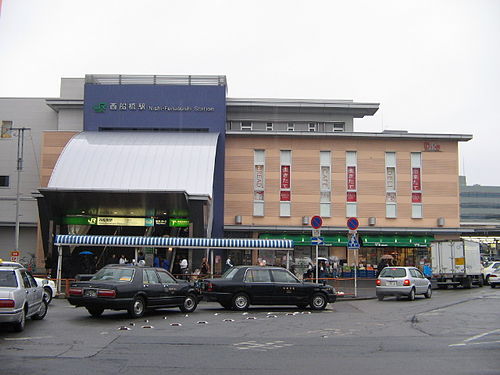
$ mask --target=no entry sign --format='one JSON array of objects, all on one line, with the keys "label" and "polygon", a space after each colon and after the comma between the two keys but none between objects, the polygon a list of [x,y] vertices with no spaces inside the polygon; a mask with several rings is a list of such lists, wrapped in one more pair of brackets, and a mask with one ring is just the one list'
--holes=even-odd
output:
[{"label": "no entry sign", "polygon": [[347,226],[350,230],[354,231],[355,230],[359,227],[359,222],[357,218],[352,217],[347,220]]}]

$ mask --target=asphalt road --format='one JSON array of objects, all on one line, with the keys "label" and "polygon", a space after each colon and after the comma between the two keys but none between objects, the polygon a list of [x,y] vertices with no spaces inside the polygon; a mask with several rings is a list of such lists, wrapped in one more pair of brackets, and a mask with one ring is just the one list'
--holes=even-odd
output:
[{"label": "asphalt road", "polygon": [[352,375],[403,374],[475,374],[500,374],[500,289],[474,288],[470,289],[436,290],[430,300],[419,297],[413,302],[389,298],[381,302],[375,299],[354,301],[345,300],[330,304],[328,310],[321,312],[300,312],[293,308],[264,307],[252,308],[246,313],[225,311],[216,304],[202,302],[195,313],[187,315],[175,308],[148,313],[143,319],[130,319],[125,312],[106,311],[101,318],[91,318],[83,308],[73,308],[64,300],[54,300],[44,321],[28,321],[23,333],[0,331],[0,354],[1,374],[184,374],[348,374]]}]

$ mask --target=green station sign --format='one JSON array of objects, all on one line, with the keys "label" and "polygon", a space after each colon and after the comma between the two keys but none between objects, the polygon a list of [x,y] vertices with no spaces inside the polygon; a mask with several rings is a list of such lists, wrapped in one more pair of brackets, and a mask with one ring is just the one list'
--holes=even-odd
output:
[{"label": "green station sign", "polygon": [[189,219],[185,218],[170,218],[169,221],[169,226],[172,227],[187,227],[191,224],[190,223]]}]

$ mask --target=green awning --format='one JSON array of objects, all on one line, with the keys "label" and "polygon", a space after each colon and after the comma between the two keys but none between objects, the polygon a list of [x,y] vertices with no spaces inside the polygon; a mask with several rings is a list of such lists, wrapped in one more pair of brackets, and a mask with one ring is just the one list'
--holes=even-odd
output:
[{"label": "green awning", "polygon": [[[258,237],[261,239],[286,239],[293,240],[295,246],[313,246],[316,244],[312,244],[310,235],[303,234],[299,235],[267,233],[263,233]],[[348,239],[346,235],[323,235],[320,237],[324,239],[324,245],[320,246],[337,246],[346,247]]]},{"label": "green awning", "polygon": [[433,236],[413,236],[381,235],[377,236],[371,235],[361,235],[362,247],[389,247],[387,246],[395,247],[429,247],[434,238]]}]

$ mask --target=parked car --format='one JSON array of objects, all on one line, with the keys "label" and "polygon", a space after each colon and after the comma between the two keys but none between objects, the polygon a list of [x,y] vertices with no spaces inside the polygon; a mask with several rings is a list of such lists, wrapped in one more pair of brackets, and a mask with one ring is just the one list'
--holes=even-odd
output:
[{"label": "parked car", "polygon": [[328,303],[336,302],[336,293],[334,288],[328,285],[304,282],[298,279],[290,272],[284,268],[276,267],[237,266],[229,269],[221,278],[205,279],[202,285],[202,291],[205,298],[209,301],[219,302],[225,309],[246,310],[251,305],[295,305],[301,308],[305,308],[309,305],[312,309],[317,310],[325,309]]},{"label": "parked car", "polygon": [[39,286],[33,277],[27,270],[23,268],[2,266],[0,269],[0,323],[6,323],[11,325],[16,332],[21,332],[25,329],[26,318],[30,317],[35,320],[40,320],[44,318],[47,312],[48,304],[44,297],[43,288]]},{"label": "parked car", "polygon": [[488,285],[490,279],[491,273],[494,273],[499,267],[500,269],[500,261],[491,261],[487,263],[486,263],[483,269],[482,270],[482,275],[483,285]]},{"label": "parked car", "polygon": [[416,295],[422,294],[427,298],[431,298],[432,294],[431,283],[423,274],[420,270],[414,267],[385,267],[381,272],[376,281],[376,295],[381,302],[386,296],[396,296],[398,299],[402,296],[407,296],[410,301],[414,300]]},{"label": "parked car", "polygon": [[492,288],[496,288],[497,285],[500,285],[500,267],[495,268],[489,276],[489,283],[491,287]]},{"label": "parked car", "polygon": [[84,306],[92,316],[96,317],[101,315],[105,309],[118,310],[126,310],[134,318],[139,318],[145,313],[146,309],[154,309],[172,307],[179,307],[182,312],[190,313],[195,310],[201,298],[200,292],[190,282],[175,279],[170,273],[163,269],[136,265],[113,265],[106,266],[100,270],[88,281],[79,281],[71,283],[68,293],[68,300],[70,304],[79,307]]},{"label": "parked car", "polygon": [[[44,293],[44,297],[49,305],[52,299],[56,294],[56,287],[55,282],[47,278],[43,278],[35,277],[37,284],[43,288]],[[7,267],[24,268],[24,266],[17,262],[13,262],[0,260],[0,267]]]}]

